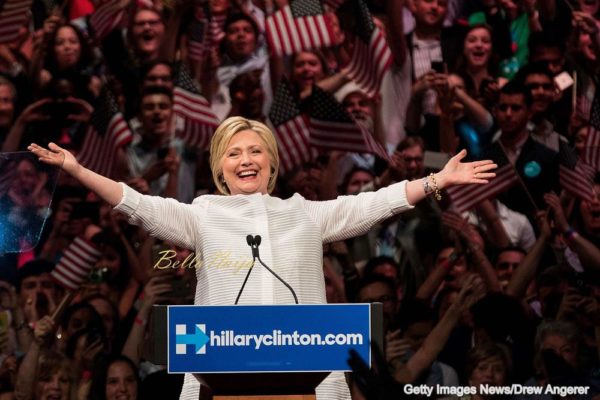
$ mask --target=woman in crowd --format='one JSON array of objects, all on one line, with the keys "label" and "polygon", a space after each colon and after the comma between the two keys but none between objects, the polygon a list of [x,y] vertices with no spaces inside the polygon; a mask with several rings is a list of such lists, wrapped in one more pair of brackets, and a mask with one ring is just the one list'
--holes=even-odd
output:
[{"label": "woman in crowd", "polygon": [[89,396],[88,398],[94,400],[114,400],[121,399],[136,400],[138,397],[138,392],[140,381],[135,364],[129,358],[119,355],[102,360],[96,364],[92,377],[92,381]]},{"label": "woman in crowd", "polygon": [[458,60],[456,70],[457,74],[463,78],[465,89],[468,95],[479,101],[483,97],[490,98],[498,89],[497,82],[495,82],[495,75],[497,68],[497,63],[493,59],[494,55],[493,50],[492,33],[491,29],[488,25],[478,24],[469,27],[464,38],[462,53]]},{"label": "woman in crowd", "polygon": [[497,386],[501,386],[509,384],[509,378],[512,362],[508,350],[498,344],[491,342],[485,342],[471,349],[467,357],[466,374],[468,378],[468,384],[477,388],[477,393],[470,398],[477,400],[492,397],[481,394],[480,385]]},{"label": "woman in crowd", "polygon": [[[482,184],[495,175],[491,171],[497,166],[490,160],[461,163],[467,152],[462,151],[450,160],[441,172],[420,180],[398,183],[374,192],[342,197],[328,202],[307,201],[299,195],[283,200],[269,196],[276,183],[279,161],[276,141],[271,131],[264,124],[238,117],[233,117],[224,121],[217,129],[211,141],[210,160],[213,178],[217,187],[225,196],[201,196],[188,206],[174,200],[142,195],[123,184],[97,174],[80,165],[72,154],[52,143],[48,150],[32,143],[29,148],[42,162],[59,166],[129,218],[129,222],[141,226],[154,236],[193,250],[205,260],[211,260],[217,252],[228,251],[238,260],[246,260],[250,255],[245,238],[249,234],[261,234],[263,259],[267,265],[277,266],[279,275],[296,290],[300,303],[326,303],[322,267],[322,244],[363,234],[375,224],[409,208],[429,194],[454,185],[467,183]],[[233,269],[212,268],[207,265],[196,270],[198,282],[194,304],[232,304],[245,275]],[[249,280],[241,299],[241,304],[285,304],[293,301],[287,288],[274,285],[270,275],[259,275]],[[349,398],[348,389],[342,374],[332,374],[317,390],[318,399]],[[198,399],[199,384],[192,375],[187,375],[181,399]],[[297,265],[306,266],[301,272]]]},{"label": "woman in crowd", "polygon": [[[48,41],[39,48],[34,57],[32,73],[34,81],[36,81],[41,89],[45,88],[53,79],[60,76],[72,78],[79,87],[78,93],[82,94],[82,88],[86,88],[88,92],[95,96],[99,95],[101,84],[99,78],[92,74],[94,60],[92,50],[80,29],[71,23],[49,27]],[[52,25],[52,17],[46,23]]]}]

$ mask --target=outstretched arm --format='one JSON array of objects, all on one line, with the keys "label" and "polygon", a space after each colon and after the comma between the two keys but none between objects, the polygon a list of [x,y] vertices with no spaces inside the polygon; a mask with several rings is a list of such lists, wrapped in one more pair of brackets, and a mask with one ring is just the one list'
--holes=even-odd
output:
[{"label": "outstretched arm", "polygon": [[[321,228],[324,243],[342,240],[364,234],[375,224],[404,211],[421,200],[427,195],[435,192],[435,187],[439,190],[458,184],[484,184],[496,175],[491,171],[497,166],[490,160],[486,160],[464,163],[459,162],[468,154],[464,150],[449,160],[443,170],[432,176],[409,182],[405,181],[380,189],[375,192],[366,192],[353,196],[342,196],[330,201],[307,201],[303,203],[309,217]],[[432,190],[425,192],[426,182]]]},{"label": "outstretched arm", "polygon": [[140,226],[151,235],[174,243],[181,247],[192,250],[197,242],[199,216],[201,219],[201,212],[197,206],[180,203],[173,199],[167,199],[155,196],[145,196],[125,185],[91,171],[80,164],[72,154],[51,142],[48,150],[33,143],[28,147],[42,162],[60,167],[76,179],[87,188],[95,193],[106,202],[128,217],[129,223]]},{"label": "outstretched arm", "polygon": [[123,191],[122,187],[118,182],[98,174],[82,166],[70,152],[60,147],[54,143],[50,143],[48,150],[36,144],[33,143],[27,148],[33,153],[44,163],[60,167],[67,173],[75,178],[84,186],[95,193],[101,198],[113,207],[119,204],[123,196]]}]

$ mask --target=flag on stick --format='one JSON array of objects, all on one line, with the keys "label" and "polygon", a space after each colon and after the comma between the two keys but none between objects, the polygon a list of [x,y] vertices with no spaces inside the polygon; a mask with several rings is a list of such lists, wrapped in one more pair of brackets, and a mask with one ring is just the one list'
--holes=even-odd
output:
[{"label": "flag on stick", "polygon": [[269,46],[277,55],[290,55],[296,53],[333,45],[334,41],[334,34],[330,23],[324,14],[323,8],[319,0],[295,0],[266,19],[266,35]]},{"label": "flag on stick", "polygon": [[290,83],[284,79],[278,84],[271,107],[269,114],[270,120],[273,126],[273,130],[277,138],[282,172],[291,171],[295,167],[312,160],[316,153],[310,146],[308,122],[305,115],[301,113],[297,100],[293,93]]},{"label": "flag on stick", "polygon": [[363,124],[355,120],[331,94],[327,93],[316,86],[313,86],[311,97],[310,115],[310,141],[312,145],[318,148],[347,151],[361,153],[373,153],[384,159],[389,160],[389,156],[383,146],[375,140],[371,133]]},{"label": "flag on stick", "polygon": [[355,32],[354,49],[350,63],[346,67],[348,76],[364,89],[370,97],[378,93],[384,74],[390,67],[392,63],[392,53],[381,30],[375,26],[373,19],[365,3],[361,0],[354,0],[355,4],[355,11],[356,23],[353,31]]},{"label": "flag on stick", "polygon": [[593,188],[594,186],[593,181],[595,173],[594,168],[580,160],[578,160],[573,150],[568,144],[561,141],[559,144],[559,180],[562,188],[574,196],[587,201],[591,201],[596,197]]},{"label": "flag on stick", "polygon": [[128,144],[132,140],[133,135],[123,115],[119,110],[115,100],[111,92],[104,88],[99,97],[79,153],[77,157],[79,162],[86,167],[104,176],[111,176],[113,171],[114,159],[116,150]]},{"label": "flag on stick", "polygon": [[201,95],[199,90],[186,67],[181,65],[174,81],[175,88],[173,94],[174,105],[173,109],[175,114],[185,120],[184,131],[177,133],[189,146],[204,149],[208,147],[213,132],[219,124],[219,121],[212,111],[209,102]]},{"label": "flag on stick", "polygon": [[32,0],[0,0],[0,44],[9,43],[17,39],[20,30],[27,22],[29,18],[28,12],[32,4]]},{"label": "flag on stick", "polygon": [[448,196],[457,212],[461,213],[471,209],[484,200],[494,197],[519,181],[519,178],[513,166],[506,156],[499,143],[495,143],[486,155],[485,159],[492,159],[499,167],[495,170],[496,176],[489,180],[488,184],[483,185],[477,184],[470,184],[451,187],[447,189]]},{"label": "flag on stick", "polygon": [[591,105],[589,123],[590,125],[588,129],[585,145],[584,159],[585,163],[592,167],[597,171],[600,171],[600,91],[597,90]]},{"label": "flag on stick", "polygon": [[125,22],[126,11],[122,4],[122,0],[110,0],[100,4],[90,17],[89,19],[89,23],[97,40],[100,41],[108,35],[112,31],[118,27],[122,27]]},{"label": "flag on stick", "polygon": [[51,272],[51,276],[65,288],[73,291],[78,289],[82,283],[86,281],[92,268],[101,257],[101,253],[97,247],[93,244],[78,236],[68,247],[56,266]]}]

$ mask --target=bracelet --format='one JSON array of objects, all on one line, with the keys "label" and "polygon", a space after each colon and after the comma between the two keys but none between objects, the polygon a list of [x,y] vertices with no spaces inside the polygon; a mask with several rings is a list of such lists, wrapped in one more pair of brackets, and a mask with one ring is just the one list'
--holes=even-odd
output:
[{"label": "bracelet", "polygon": [[565,238],[568,240],[572,240],[578,237],[579,235],[576,230],[571,227],[569,227],[564,233]]},{"label": "bracelet", "polygon": [[442,199],[441,192],[438,186],[434,173],[430,173],[429,177],[428,177],[432,182],[435,199],[439,201]]},{"label": "bracelet", "polygon": [[426,196],[430,194],[434,191],[432,187],[430,186],[429,182],[428,177],[424,177],[426,178],[423,178],[423,186],[424,192]]},{"label": "bracelet", "polygon": [[134,320],[135,323],[139,325],[144,326],[146,323],[146,321],[137,316],[136,316]]}]

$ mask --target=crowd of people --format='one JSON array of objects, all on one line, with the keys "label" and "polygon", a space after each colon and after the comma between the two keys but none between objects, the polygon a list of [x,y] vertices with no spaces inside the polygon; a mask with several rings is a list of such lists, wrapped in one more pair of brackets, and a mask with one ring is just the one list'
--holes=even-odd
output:
[{"label": "crowd of people", "polygon": [[[289,5],[286,0],[114,1],[71,0],[61,3],[33,0],[28,17],[14,39],[0,43],[0,346],[0,399],[177,399],[182,391],[183,377],[152,363],[149,323],[153,304],[193,304],[196,298],[233,304],[238,287],[227,296],[220,286],[210,294],[201,271],[210,263],[233,264],[242,275],[248,254],[195,254],[187,239],[155,228],[151,233],[126,210],[139,193],[191,202],[200,195],[236,194],[207,150],[216,125],[232,116],[262,122],[275,130],[282,162],[268,181],[268,193],[283,199],[324,201],[376,191],[402,181],[431,183],[437,190],[410,209],[385,219],[356,238],[346,234],[323,236],[322,267],[326,300],[330,303],[383,303],[385,342],[379,366],[367,376],[345,375],[353,399],[400,398],[404,385],[476,386],[480,385],[589,386],[588,399],[600,395],[600,177],[595,166],[583,166],[599,151],[588,138],[600,129],[600,93],[596,95],[600,63],[600,0],[375,0],[367,2],[373,24],[384,37],[391,56],[376,94],[350,78],[347,67],[358,48],[353,22],[354,0],[319,4],[334,40],[333,45],[280,56],[266,34],[268,17]],[[294,138],[283,148],[285,131],[276,129],[283,113],[311,114],[318,91],[332,96],[349,118],[389,153],[349,153],[343,143],[308,147]],[[489,158],[498,164],[497,178],[474,192],[439,191],[431,176],[465,148],[471,161]],[[24,150],[33,142],[51,150],[66,149],[81,164],[128,186],[113,202],[70,172],[58,175]],[[300,286],[314,283],[285,268],[280,274]],[[185,107],[205,107],[208,117],[200,122]],[[280,103],[277,94],[286,87],[292,100]],[[309,299],[316,287],[294,287]],[[284,295],[274,303],[293,303]],[[308,0],[293,0],[309,9]]]}]

